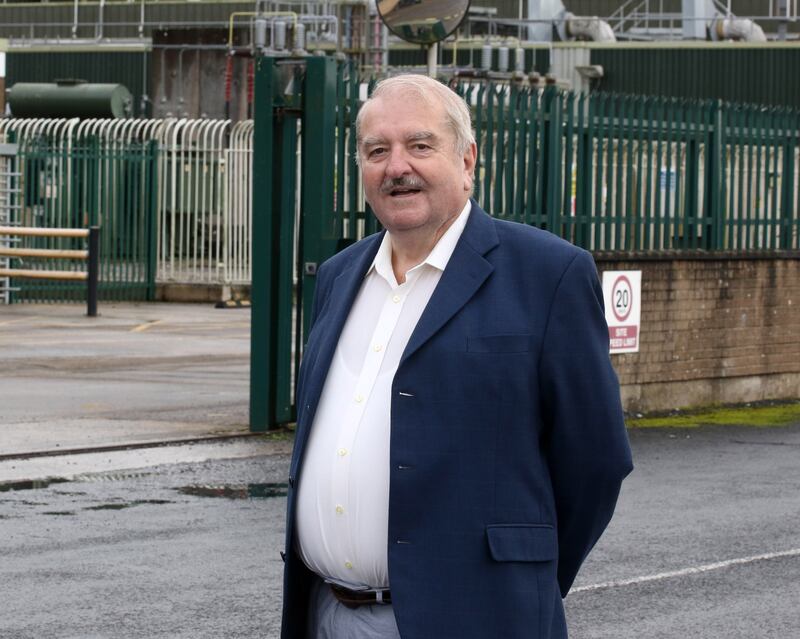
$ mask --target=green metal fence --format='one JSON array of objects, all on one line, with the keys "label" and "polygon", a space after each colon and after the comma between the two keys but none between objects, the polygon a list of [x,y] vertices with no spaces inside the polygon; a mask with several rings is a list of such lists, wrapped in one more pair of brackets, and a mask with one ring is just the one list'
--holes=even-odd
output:
[{"label": "green metal fence", "polygon": [[[21,189],[14,222],[22,225],[49,228],[85,228],[94,224],[101,228],[100,265],[98,295],[102,300],[153,300],[155,291],[155,175],[157,154],[155,143],[133,143],[105,144],[95,137],[78,137],[51,135],[44,131],[39,135],[21,135],[16,160]],[[44,280],[11,279],[11,302],[58,302],[85,299],[86,288],[84,284]],[[24,239],[23,248],[82,249],[75,239],[31,237]],[[56,262],[27,257],[23,268],[75,270],[76,266],[68,261]]]},{"label": "green metal fence", "polygon": [[[492,215],[542,227],[592,251],[667,251],[691,249],[753,251],[800,249],[800,111],[786,108],[731,104],[719,101],[565,92],[554,87],[532,88],[483,81],[455,85],[472,107],[479,154],[476,170],[475,198]],[[358,77],[348,65],[339,67],[329,125],[336,147],[332,168],[338,235],[346,240],[359,238],[378,229],[361,192],[353,124],[362,98],[375,83]],[[302,197],[309,198],[330,178],[318,173]]]},{"label": "green metal fence", "polygon": [[541,90],[473,83],[458,88],[473,106],[479,152],[476,195],[482,206],[496,216],[542,227],[593,251],[738,250],[799,249],[798,151],[800,147],[800,112],[787,109],[638,96],[560,92],[554,86]]},{"label": "green metal fence", "polygon": [[[492,215],[545,228],[589,250],[664,252],[692,250],[776,251],[800,249],[799,178],[800,112],[708,101],[562,92],[552,85],[543,89],[473,80],[455,86],[472,107],[479,153],[474,196]],[[290,61],[258,60],[256,70],[255,127],[253,179],[253,307],[251,363],[251,430],[261,430],[295,419],[293,387],[309,319],[317,265],[345,246],[379,228],[363,196],[356,159],[355,119],[358,109],[375,82],[359,77],[352,66],[325,57]]]}]

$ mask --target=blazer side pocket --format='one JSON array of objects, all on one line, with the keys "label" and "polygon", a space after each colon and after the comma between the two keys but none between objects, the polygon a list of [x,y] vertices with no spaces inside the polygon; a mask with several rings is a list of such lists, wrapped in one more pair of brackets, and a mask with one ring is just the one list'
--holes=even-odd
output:
[{"label": "blazer side pocket", "polygon": [[558,552],[557,534],[553,526],[544,524],[495,524],[486,526],[486,531],[490,554],[495,561],[502,562],[544,562],[556,560]]},{"label": "blazer side pocket", "polygon": [[511,353],[528,352],[534,349],[534,336],[529,334],[508,334],[506,335],[491,335],[485,336],[467,337],[467,351],[477,353]]}]

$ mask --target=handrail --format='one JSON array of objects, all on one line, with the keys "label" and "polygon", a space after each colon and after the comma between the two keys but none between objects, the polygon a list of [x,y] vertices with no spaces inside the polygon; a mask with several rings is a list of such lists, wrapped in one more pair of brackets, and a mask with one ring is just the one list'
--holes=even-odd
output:
[{"label": "handrail", "polygon": [[97,295],[99,268],[99,227],[95,226],[84,229],[23,227],[0,226],[0,236],[54,237],[59,238],[88,238],[88,251],[51,249],[0,248],[0,255],[15,257],[39,257],[49,259],[82,259],[88,262],[86,271],[68,271],[0,268],[0,277],[7,277],[37,279],[49,279],[87,282],[87,316],[97,317]]}]

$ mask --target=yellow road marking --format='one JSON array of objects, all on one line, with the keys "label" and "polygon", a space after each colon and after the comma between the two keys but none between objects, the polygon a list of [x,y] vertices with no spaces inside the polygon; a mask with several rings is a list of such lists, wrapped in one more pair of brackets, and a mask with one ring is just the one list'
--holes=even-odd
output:
[{"label": "yellow road marking", "polygon": [[152,320],[154,321],[147,322],[139,325],[133,328],[130,332],[143,332],[147,330],[151,327],[155,325],[159,324],[163,322],[163,320]]}]

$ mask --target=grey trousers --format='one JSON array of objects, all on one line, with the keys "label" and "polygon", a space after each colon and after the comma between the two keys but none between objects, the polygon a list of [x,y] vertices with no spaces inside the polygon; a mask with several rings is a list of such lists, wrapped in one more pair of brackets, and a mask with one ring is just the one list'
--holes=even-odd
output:
[{"label": "grey trousers", "polygon": [[328,584],[319,579],[312,589],[310,600],[307,639],[400,639],[392,607],[391,605],[366,605],[353,609],[345,606],[335,598]]}]

